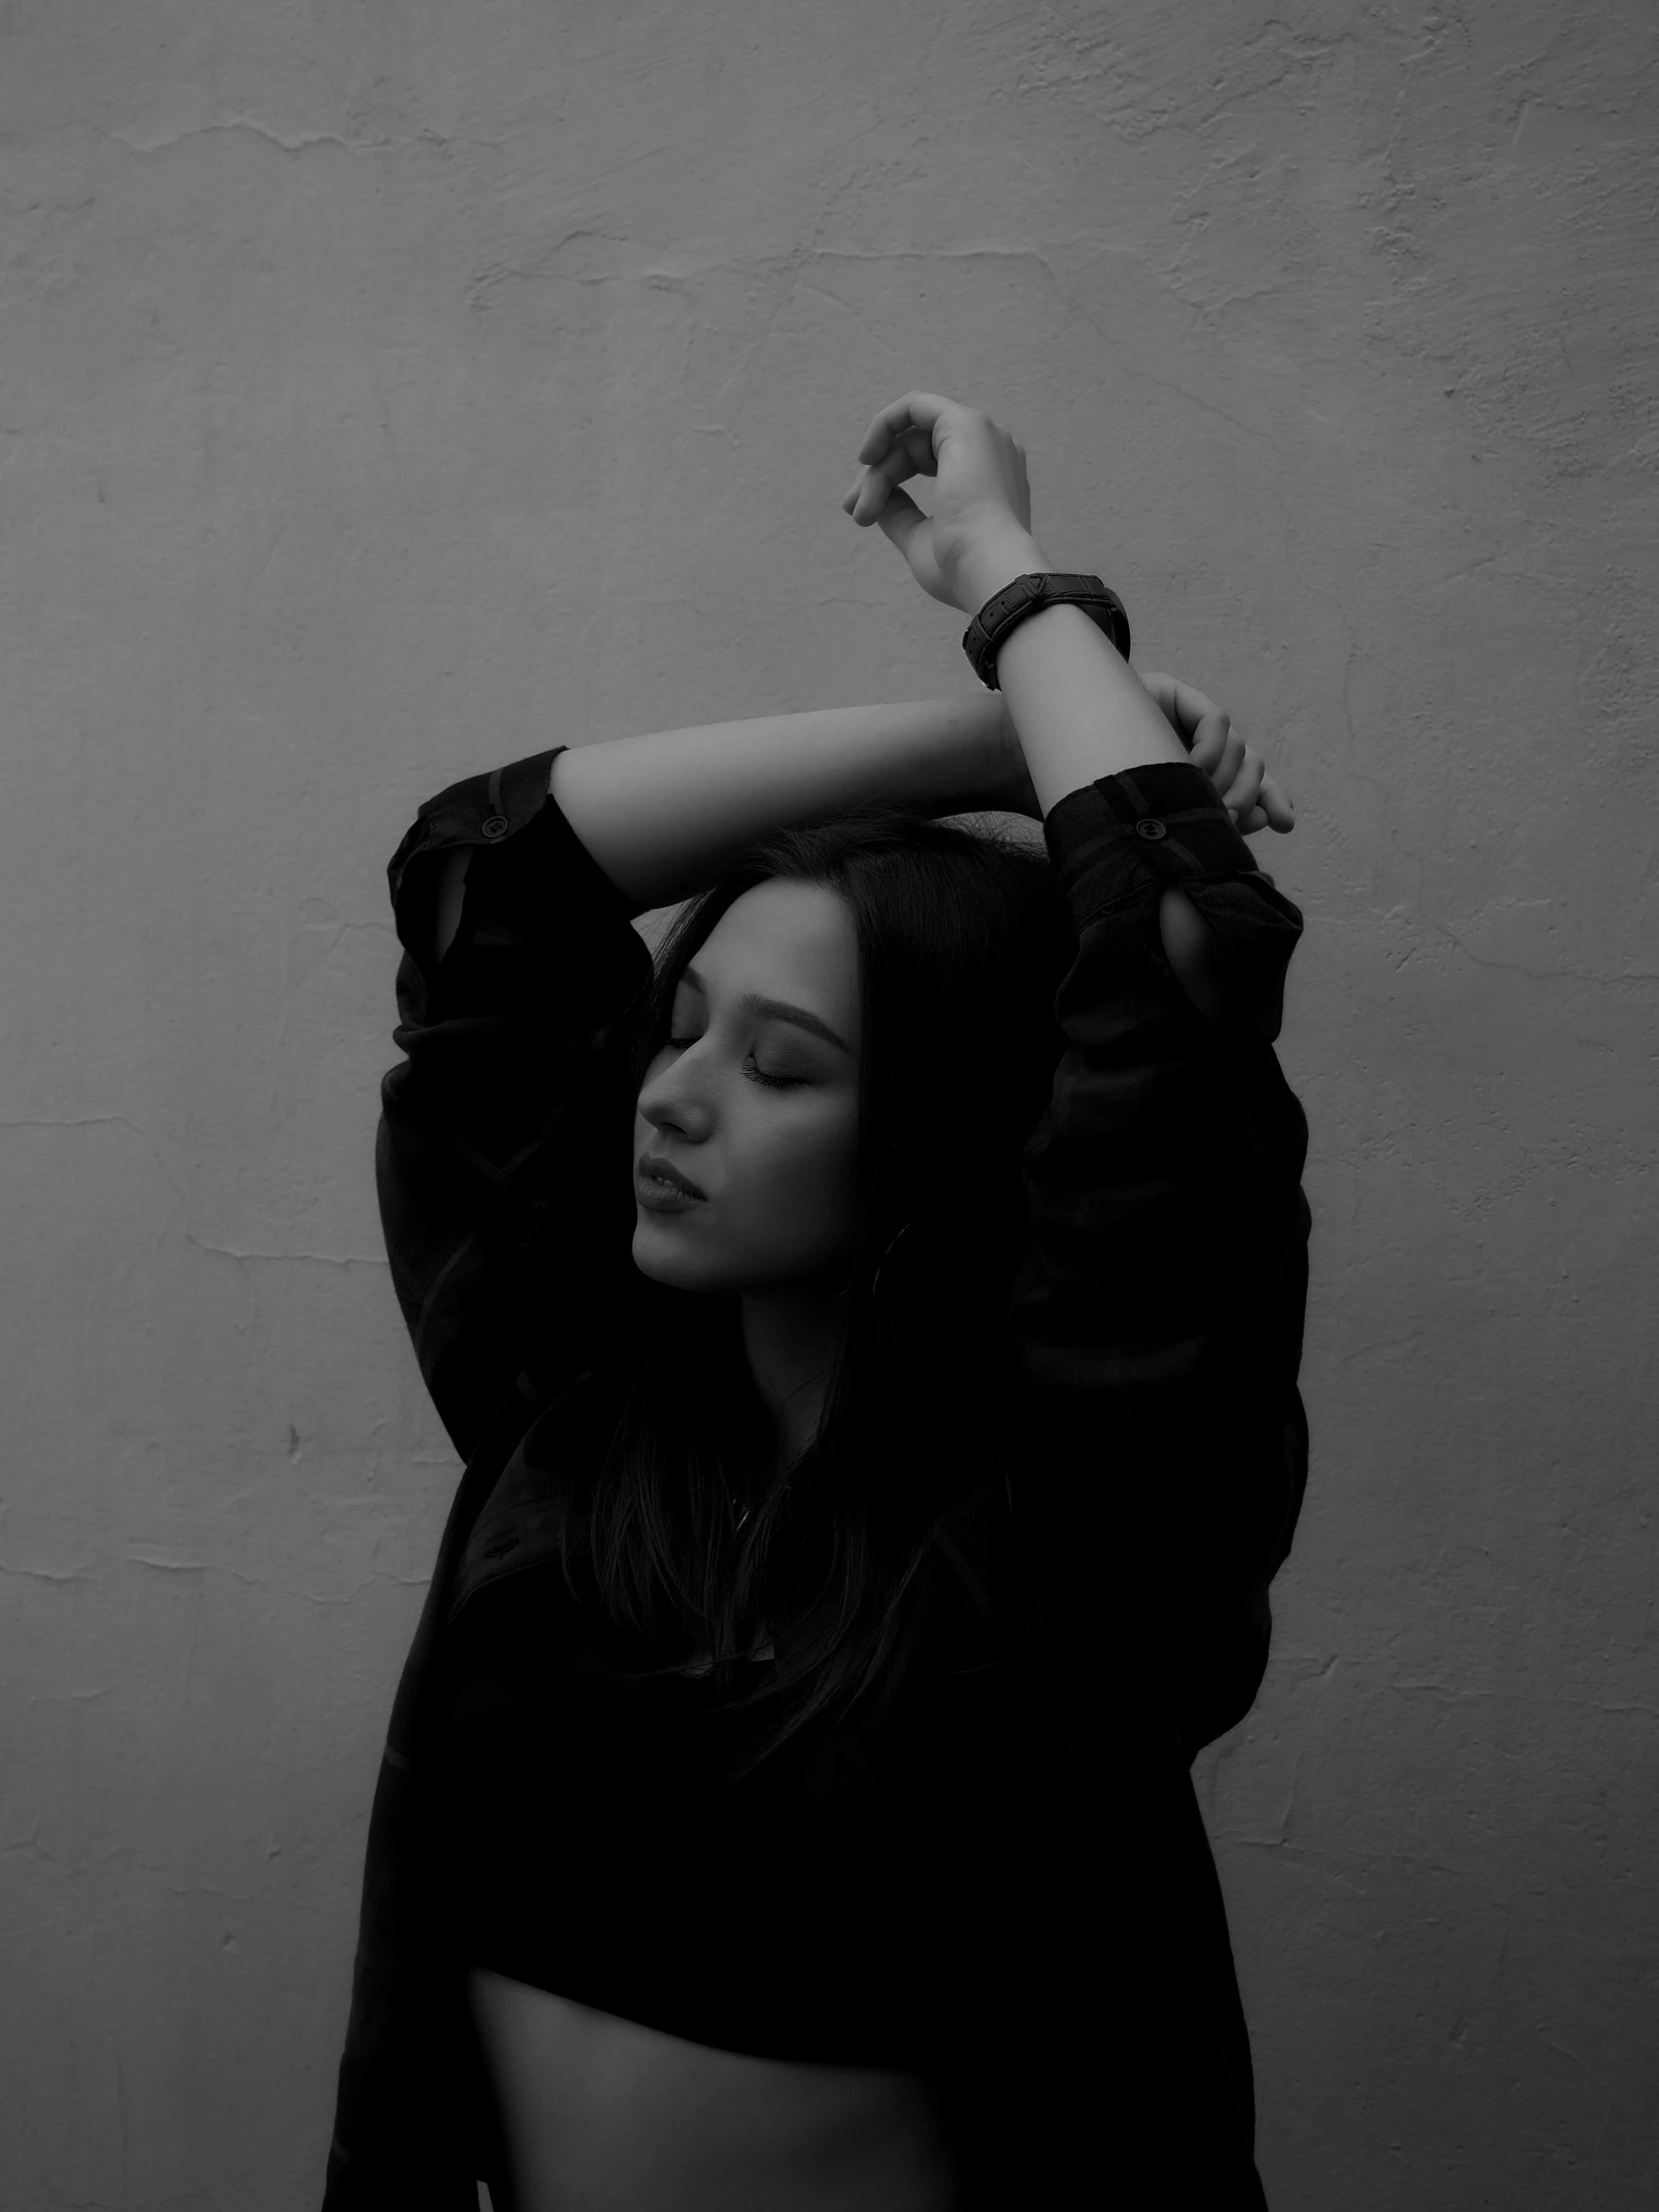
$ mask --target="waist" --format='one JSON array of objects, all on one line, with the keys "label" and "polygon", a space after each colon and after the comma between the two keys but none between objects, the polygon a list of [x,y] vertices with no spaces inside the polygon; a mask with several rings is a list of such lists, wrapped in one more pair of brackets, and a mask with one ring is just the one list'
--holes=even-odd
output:
[{"label": "waist", "polygon": [[783,2061],[694,2042],[479,1967],[468,1974],[468,1998],[496,2105],[512,2193],[512,2212],[552,2212],[570,2204],[602,2201],[622,2212],[953,2212],[958,2193],[939,2105],[924,2076],[895,2069]]}]

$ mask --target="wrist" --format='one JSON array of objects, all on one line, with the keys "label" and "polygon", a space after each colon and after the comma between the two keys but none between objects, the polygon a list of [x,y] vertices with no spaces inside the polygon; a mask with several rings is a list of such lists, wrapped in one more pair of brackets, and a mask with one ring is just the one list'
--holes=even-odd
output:
[{"label": "wrist", "polygon": [[959,609],[969,616],[976,615],[989,599],[1022,574],[1051,572],[1055,566],[1030,534],[1011,526],[976,539],[956,563],[954,578]]}]

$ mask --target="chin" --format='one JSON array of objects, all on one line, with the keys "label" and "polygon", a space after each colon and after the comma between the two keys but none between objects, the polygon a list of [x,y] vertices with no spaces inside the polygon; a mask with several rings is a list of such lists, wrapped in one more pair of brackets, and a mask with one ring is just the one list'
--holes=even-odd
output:
[{"label": "chin", "polygon": [[688,1290],[709,1290],[729,1287],[709,1280],[710,1272],[707,1262],[692,1252],[667,1248],[667,1239],[654,1240],[649,1230],[636,1231],[632,1249],[633,1262],[638,1271],[650,1279],[670,1287]]}]

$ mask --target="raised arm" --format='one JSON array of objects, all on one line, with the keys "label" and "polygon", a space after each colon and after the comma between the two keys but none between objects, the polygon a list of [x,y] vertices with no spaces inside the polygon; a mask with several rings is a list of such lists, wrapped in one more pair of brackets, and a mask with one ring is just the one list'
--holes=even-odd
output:
[{"label": "raised arm", "polygon": [[[1054,1609],[1097,1662],[1108,1640],[1137,1706],[1166,1715],[1188,1756],[1247,1712],[1267,1663],[1270,1582],[1288,1550],[1307,1475],[1307,1425],[1298,1387],[1311,1216],[1301,1186],[1308,1126],[1275,1058],[1287,966],[1303,928],[1301,912],[1257,867],[1229,812],[1126,663],[1080,610],[1062,605],[1031,614],[1002,645],[996,670],[1044,816],[1044,836],[1075,931],[1076,950],[1054,1008],[1066,1042],[1047,1111],[1025,1150],[1030,1239],[1010,1308],[1010,1338],[1041,1433],[1038,1524],[1054,1536],[1044,1556],[1068,1600]],[[874,420],[847,511],[879,522],[929,594],[970,612],[1019,574],[1049,566],[1031,534],[1022,452],[989,418],[931,394],[912,394]],[[940,486],[931,518],[896,488],[905,475],[937,472]]]},{"label": "raised arm", "polygon": [[553,773],[553,795],[588,851],[620,889],[647,907],[691,896],[726,858],[760,835],[868,799],[918,803],[934,816],[1011,805],[1009,728],[1003,704],[989,693],[977,698],[835,708],[611,739],[560,754]]},{"label": "raised arm", "polygon": [[[1020,574],[1055,569],[1029,530],[1030,505],[1023,448],[987,416],[935,394],[914,392],[878,413],[859,452],[862,473],[842,504],[859,525],[877,522],[928,594],[971,615]],[[1157,764],[1189,765],[1189,748],[1141,680],[1081,608],[1058,604],[1025,617],[997,652],[996,677],[1043,820],[1065,796],[1102,778]],[[1158,913],[1165,954],[1192,1002],[1211,1022],[1221,1018],[1218,955],[1208,928],[1178,885],[1164,889]],[[916,473],[938,476],[935,513],[925,516],[899,484]],[[1290,815],[1269,805],[1266,818],[1287,829]]]},{"label": "raised arm", "polygon": [[548,799],[551,751],[452,784],[422,805],[387,866],[401,957],[395,980],[399,1061],[383,1078],[375,1173],[391,1277],[427,1387],[461,1457],[468,1458],[493,1408],[530,1360],[548,1373],[582,1366],[582,1338],[601,1307],[611,1272],[625,1283],[631,1206],[625,1014],[651,974],[650,953],[630,922],[640,909],[608,880]]},{"label": "raised arm", "polygon": [[[1045,813],[1004,696],[988,693],[975,698],[854,706],[781,715],[596,742],[558,755],[549,789],[588,851],[616,887],[642,907],[665,905],[692,894],[726,857],[760,834],[871,798],[919,803],[930,816],[1010,811],[1040,822]],[[1222,715],[1213,731],[1201,731],[1201,716],[1217,714],[1211,702],[1173,678],[1151,675],[1126,679],[1167,733],[1179,732],[1176,756],[1206,765],[1218,790],[1242,791],[1241,827],[1290,827],[1290,810],[1248,750],[1228,740]],[[435,958],[441,958],[459,928],[470,847],[447,853],[434,889]],[[1169,917],[1168,942],[1179,970],[1196,975],[1203,926],[1188,908]]]},{"label": "raised arm", "polygon": [[[872,797],[918,802],[933,816],[995,810],[1037,814],[1004,702],[989,693],[977,698],[853,706],[780,715],[600,741],[559,753],[548,789],[586,849],[617,889],[645,909],[691,896],[725,859],[761,834]],[[460,923],[470,847],[447,854],[435,889],[435,957],[442,958]]]},{"label": "raised arm", "polygon": [[[720,861],[764,831],[872,797],[916,802],[935,815],[1025,805],[1024,776],[1001,701],[984,698],[833,709],[612,740],[544,754],[455,784],[422,807],[387,871],[404,958],[397,977],[401,1063],[385,1077],[376,1166],[392,1274],[432,1398],[463,1455],[536,1335],[546,1364],[596,1310],[604,1259],[614,1254],[624,1286],[633,1193],[624,1155],[630,1123],[623,1013],[650,975],[650,957],[630,918],[694,892]],[[594,1172],[595,1148],[621,1145],[610,1177]],[[606,1215],[607,1191],[624,1212]]]}]

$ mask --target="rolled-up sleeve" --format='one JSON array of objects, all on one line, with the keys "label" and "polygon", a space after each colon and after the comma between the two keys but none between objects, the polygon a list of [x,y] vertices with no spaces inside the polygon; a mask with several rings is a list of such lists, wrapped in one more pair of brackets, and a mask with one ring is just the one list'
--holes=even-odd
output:
[{"label": "rolled-up sleeve", "polygon": [[[491,1411],[533,1352],[544,1374],[555,1376],[562,1345],[574,1360],[603,1312],[605,1287],[628,1262],[634,1210],[628,1163],[631,1117],[624,1086],[629,1016],[651,975],[651,954],[631,922],[641,910],[610,881],[582,844],[548,791],[557,748],[454,784],[423,804],[387,866],[391,901],[403,954],[397,973],[395,1043],[405,1057],[382,1078],[376,1183],[392,1280],[424,1380],[457,1451],[466,1459]],[[459,924],[441,959],[435,957],[435,905],[442,860],[458,848],[471,847]]]},{"label": "rolled-up sleeve", "polygon": [[[1049,813],[1043,830],[1077,941],[1054,1007],[1065,1042],[1047,1109],[1025,1148],[1027,1244],[1011,1303],[1012,1349],[1040,1420],[1039,1504],[1077,1569],[1064,1584],[1085,1640],[1105,1625],[1122,1632],[1146,1694],[1164,1703],[1189,1756],[1248,1712],[1265,1670],[1270,1627],[1267,1589],[1288,1551],[1307,1479],[1308,1431],[1298,1381],[1307,1290],[1310,1213],[1301,1183],[1309,1136],[1305,1116],[1277,1061],[1287,968],[1303,929],[1302,913],[1259,867],[1206,777],[1188,764],[1144,766],[1068,793]],[[1159,920],[1163,894],[1182,891],[1210,932],[1220,1017],[1202,1015],[1170,965]]]}]

